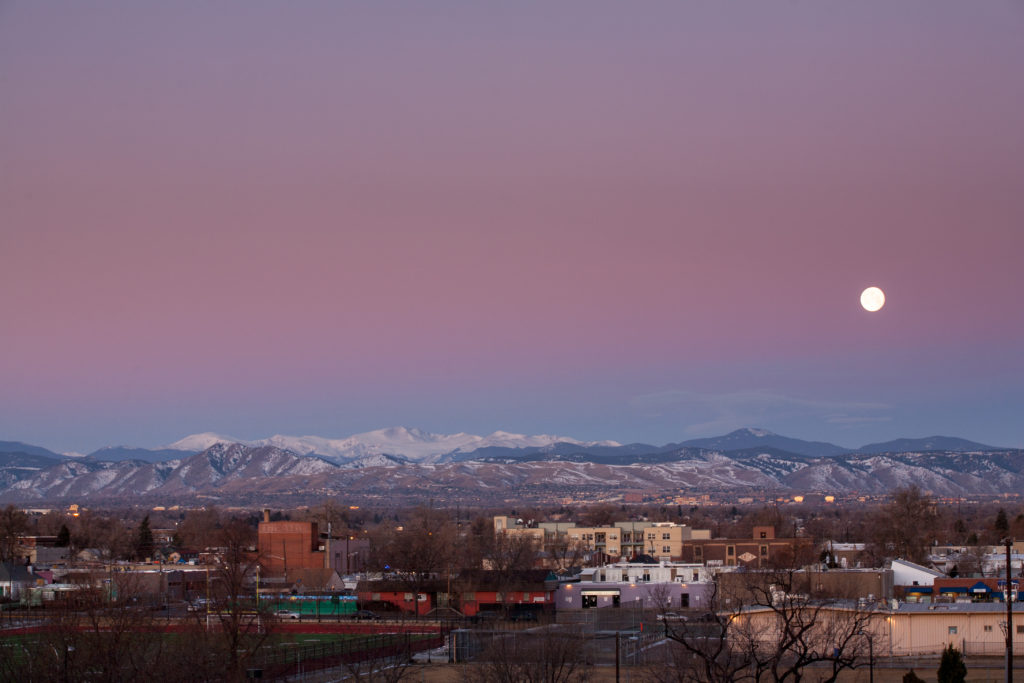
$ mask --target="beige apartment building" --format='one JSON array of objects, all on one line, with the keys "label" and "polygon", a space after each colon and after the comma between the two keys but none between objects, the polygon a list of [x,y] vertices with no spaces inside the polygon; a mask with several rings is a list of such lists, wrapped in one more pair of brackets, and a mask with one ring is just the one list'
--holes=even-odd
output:
[{"label": "beige apartment building", "polygon": [[602,553],[610,558],[629,558],[646,555],[662,560],[670,560],[682,557],[684,544],[711,539],[710,530],[701,530],[678,524],[631,521],[615,522],[612,526],[586,527],[577,526],[573,523],[543,522],[533,525],[520,519],[506,516],[495,516],[494,527],[496,533],[504,533],[529,535],[545,546],[562,539],[579,544],[587,551]]}]

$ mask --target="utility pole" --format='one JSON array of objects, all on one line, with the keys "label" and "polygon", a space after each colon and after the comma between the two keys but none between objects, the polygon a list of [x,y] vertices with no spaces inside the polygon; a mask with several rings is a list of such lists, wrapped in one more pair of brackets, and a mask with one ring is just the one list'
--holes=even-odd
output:
[{"label": "utility pole", "polygon": [[1007,611],[1006,624],[1006,645],[1005,678],[1005,683],[1012,683],[1013,679],[1013,630],[1012,609],[1014,596],[1011,581],[1011,552],[1013,540],[1008,537],[1003,539],[1005,545],[1006,557],[1006,569],[1005,573],[1006,579],[1005,598]]}]

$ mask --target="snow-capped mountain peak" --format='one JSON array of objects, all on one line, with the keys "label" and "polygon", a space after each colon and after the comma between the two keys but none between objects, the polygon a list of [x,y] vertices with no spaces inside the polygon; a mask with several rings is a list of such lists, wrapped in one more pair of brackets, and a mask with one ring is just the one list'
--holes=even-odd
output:
[{"label": "snow-capped mountain peak", "polygon": [[166,449],[179,450],[191,452],[200,452],[205,450],[218,443],[247,443],[243,440],[232,437],[209,432],[205,432],[188,436],[160,448]]}]

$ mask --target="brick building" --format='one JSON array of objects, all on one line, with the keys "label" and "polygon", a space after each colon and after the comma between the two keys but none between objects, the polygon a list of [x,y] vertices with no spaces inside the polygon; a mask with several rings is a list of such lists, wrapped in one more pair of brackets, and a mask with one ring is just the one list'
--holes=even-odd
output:
[{"label": "brick building", "polygon": [[781,564],[800,564],[811,559],[810,554],[813,549],[812,541],[808,538],[776,538],[774,526],[755,526],[751,538],[727,539],[697,539],[693,538],[682,542],[681,561],[689,563],[707,564],[713,566],[742,566],[758,568]]},{"label": "brick building", "polygon": [[260,563],[266,572],[287,577],[289,570],[330,568],[342,575],[363,571],[369,556],[369,542],[366,538],[336,537],[321,533],[316,522],[304,521],[269,521],[269,510],[264,510],[264,519],[258,526],[258,549],[260,556]]}]

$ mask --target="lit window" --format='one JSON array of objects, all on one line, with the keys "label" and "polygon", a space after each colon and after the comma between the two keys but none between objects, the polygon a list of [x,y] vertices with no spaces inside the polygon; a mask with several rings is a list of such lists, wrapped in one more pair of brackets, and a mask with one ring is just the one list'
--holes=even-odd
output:
[{"label": "lit window", "polygon": [[958,627],[956,626],[949,626],[948,629],[948,634],[951,635],[956,635],[958,632]]}]

